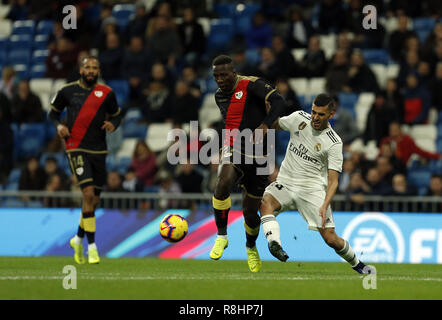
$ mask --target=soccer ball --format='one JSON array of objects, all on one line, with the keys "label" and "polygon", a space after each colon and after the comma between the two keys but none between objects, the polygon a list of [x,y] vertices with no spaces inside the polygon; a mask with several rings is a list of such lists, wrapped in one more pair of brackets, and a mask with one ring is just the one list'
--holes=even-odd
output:
[{"label": "soccer ball", "polygon": [[182,240],[187,235],[188,231],[188,223],[186,219],[181,216],[177,214],[167,214],[161,221],[159,227],[160,234],[162,238],[169,242],[178,242]]}]

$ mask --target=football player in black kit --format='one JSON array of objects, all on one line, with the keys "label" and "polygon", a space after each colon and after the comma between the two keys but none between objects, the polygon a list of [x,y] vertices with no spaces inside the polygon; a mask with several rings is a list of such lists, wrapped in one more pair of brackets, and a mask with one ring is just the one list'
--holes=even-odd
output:
[{"label": "football player in black kit", "polygon": [[[230,193],[237,183],[243,188],[243,199],[242,203],[245,229],[246,233],[246,250],[248,257],[248,265],[251,272],[258,272],[262,265],[256,246],[256,240],[259,234],[260,220],[258,213],[263,193],[268,183],[268,174],[257,174],[257,169],[264,166],[262,161],[256,161],[258,157],[266,157],[267,143],[264,137],[274,121],[288,109],[287,103],[271,84],[261,78],[244,76],[237,74],[234,68],[232,59],[225,55],[220,55],[213,60],[213,76],[219,88],[215,94],[215,99],[223,117],[226,131],[230,129],[231,135],[227,135],[223,145],[223,160],[212,200],[218,236],[210,253],[210,257],[215,260],[221,258],[224,250],[228,245],[227,231],[228,215],[231,205]],[[235,135],[235,131],[240,133],[246,129],[253,131],[252,138],[252,143],[263,143],[264,155],[257,156],[254,152],[250,153],[245,146],[247,139],[242,139],[241,134]],[[239,163],[234,159],[242,159]]]},{"label": "football player in black kit", "polygon": [[[59,136],[64,140],[66,152],[69,160],[72,172],[76,177],[82,192],[82,212],[77,234],[70,241],[70,245],[74,250],[74,258],[77,263],[81,264],[85,263],[82,241],[86,234],[88,242],[88,262],[92,264],[99,263],[100,259],[95,241],[96,222],[95,217],[95,209],[99,202],[99,196],[106,179],[106,165],[105,161],[107,152],[106,137],[106,132],[111,133],[118,127],[122,119],[120,107],[118,107],[115,94],[110,87],[97,83],[100,72],[100,65],[98,59],[94,57],[87,57],[82,62],[80,69],[80,77],[78,81],[66,84],[56,95],[51,102],[51,110],[48,117],[56,128]],[[62,111],[67,108],[67,123],[62,125],[60,118]]]}]

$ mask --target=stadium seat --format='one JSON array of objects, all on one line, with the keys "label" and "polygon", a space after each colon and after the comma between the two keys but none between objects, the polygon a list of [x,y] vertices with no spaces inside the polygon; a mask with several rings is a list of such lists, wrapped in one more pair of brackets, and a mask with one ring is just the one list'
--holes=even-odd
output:
[{"label": "stadium seat", "polygon": [[46,59],[49,55],[49,50],[45,49],[41,50],[34,50],[32,54],[31,63],[31,64],[35,65],[33,64],[45,63]]},{"label": "stadium seat", "polygon": [[6,50],[2,50],[5,48],[0,48],[0,65],[6,65],[7,63],[7,56],[8,58],[7,52]]},{"label": "stadium seat", "polygon": [[53,81],[51,91],[51,96],[55,96],[56,93],[63,88],[66,84],[66,80],[64,79],[57,79]]},{"label": "stadium seat", "polygon": [[364,59],[367,64],[375,64],[373,63],[387,65],[389,62],[389,56],[388,52],[384,49],[363,49],[362,52]]},{"label": "stadium seat", "polygon": [[36,78],[42,78],[45,76],[46,72],[46,64],[34,64],[36,65],[32,65],[29,75],[29,76],[31,79]]},{"label": "stadium seat", "polygon": [[14,64],[13,67],[15,71],[20,79],[28,79],[29,75],[29,72],[28,65],[24,64]]},{"label": "stadium seat", "polygon": [[247,49],[245,55],[246,53],[246,60],[250,63],[254,65],[258,65],[260,63],[261,59],[260,51],[257,49]]},{"label": "stadium seat", "polygon": [[412,138],[416,140],[419,139],[431,139],[436,140],[438,134],[437,132],[437,128],[435,125],[429,124],[425,124],[427,125],[413,125],[411,128],[410,134]]},{"label": "stadium seat", "polygon": [[148,131],[148,127],[146,124],[142,124],[133,122],[125,122],[124,121],[122,131],[123,129],[123,138],[135,138],[143,140],[146,139],[147,131]]},{"label": "stadium seat", "polygon": [[225,19],[216,19],[212,20],[211,24],[210,33],[208,39],[207,47],[210,52],[215,52],[224,51],[228,49],[234,34],[234,24],[232,19],[223,18]]},{"label": "stadium seat", "polygon": [[309,95],[308,80],[307,78],[291,78],[288,80],[290,87],[292,87],[294,89],[298,96],[299,95]]},{"label": "stadium seat", "polygon": [[355,110],[357,126],[361,133],[365,131],[366,124],[366,120],[370,109],[375,99],[375,97],[374,93],[368,92],[364,92],[359,95],[359,97],[355,107]]},{"label": "stadium seat", "polygon": [[426,151],[433,152],[437,152],[437,147],[436,140],[434,139],[422,138],[418,138],[420,139],[414,139],[417,146]]},{"label": "stadium seat", "polygon": [[277,156],[283,155],[284,157],[286,151],[287,145],[290,139],[290,132],[288,131],[283,130],[280,130],[276,131],[276,156]]},{"label": "stadium seat", "polygon": [[296,61],[301,61],[306,53],[307,51],[307,49],[303,48],[299,48],[297,49],[293,49],[292,48],[291,53]]},{"label": "stadium seat", "polygon": [[387,78],[388,79],[392,78],[395,79],[397,78],[399,74],[400,68],[399,64],[388,64],[386,68]]},{"label": "stadium seat", "polygon": [[426,39],[427,39],[431,32],[431,30],[417,30],[414,32],[416,32],[418,37],[421,44],[425,43]]},{"label": "stadium seat", "polygon": [[30,85],[31,91],[32,91],[37,94],[40,93],[44,93],[51,94],[52,90],[52,86],[53,82],[52,79],[47,78],[43,78],[41,79],[31,79],[30,81]]},{"label": "stadium seat", "polygon": [[125,138],[123,141],[121,146],[117,153],[117,158],[128,157],[132,157],[136,145],[139,140],[135,138]]},{"label": "stadium seat", "polygon": [[236,8],[236,4],[234,3],[215,3],[213,6],[214,13],[215,12],[218,16],[220,18],[230,18],[234,16],[235,14]]},{"label": "stadium seat", "polygon": [[309,81],[309,93],[311,96],[315,96],[326,91],[325,87],[326,85],[326,79],[321,77],[317,77],[315,78],[311,78]]},{"label": "stadium seat", "polygon": [[112,12],[112,16],[116,18],[117,22],[121,29],[125,29],[131,18],[135,13],[135,5],[133,4],[118,4],[113,7]]},{"label": "stadium seat", "polygon": [[126,112],[124,116],[124,121],[128,123],[129,122],[134,123],[143,120],[143,116],[139,108],[129,108]]},{"label": "stadium seat", "polygon": [[201,24],[202,27],[205,35],[207,37],[209,35],[210,31],[210,25],[211,19],[206,17],[199,17],[197,20],[199,24]]},{"label": "stadium seat", "polygon": [[47,48],[48,39],[49,39],[48,35],[42,34],[38,35],[36,35],[33,40],[33,50],[47,50],[48,46]]},{"label": "stadium seat", "polygon": [[33,36],[26,34],[22,34],[24,35],[11,35],[9,39],[9,43],[8,45],[10,49],[15,49],[30,50],[32,49],[33,41]]},{"label": "stadium seat", "polygon": [[8,180],[8,184],[11,183],[18,183],[21,175],[21,169],[19,168],[13,168],[9,174]]},{"label": "stadium seat", "polygon": [[154,123],[150,125],[147,135],[146,142],[150,149],[154,152],[161,151],[168,147],[170,143],[167,139],[168,133],[172,128],[172,124],[168,123]]},{"label": "stadium seat", "polygon": [[437,152],[440,154],[442,154],[442,139],[438,139],[437,144]]},{"label": "stadium seat", "polygon": [[12,22],[9,20],[4,19],[0,19],[0,37],[5,38],[9,37],[10,33],[11,35],[12,27]]},{"label": "stadium seat", "polygon": [[386,71],[387,67],[383,64],[375,63],[371,63],[373,64],[369,64],[370,69],[372,70],[376,78],[378,84],[381,89],[385,89],[388,75]]},{"label": "stadium seat", "polygon": [[[8,200],[3,200],[1,205],[3,206],[1,207],[18,208],[24,208],[25,206],[24,202],[21,201],[17,199],[6,199]],[[8,190],[13,190],[11,189],[5,189]],[[16,190],[18,189],[13,189]]]},{"label": "stadium seat", "polygon": [[106,82],[107,85],[112,88],[115,93],[118,105],[122,107],[126,104],[129,98],[130,89],[129,84],[127,80],[111,80]]},{"label": "stadium seat", "polygon": [[51,33],[52,33],[54,22],[53,20],[42,20],[38,22],[36,29],[36,33],[37,35],[39,34],[48,35]]},{"label": "stadium seat", "polygon": [[204,129],[206,128],[211,124],[218,121],[222,120],[222,117],[218,107],[215,101],[214,95],[215,94],[211,93],[210,94],[206,94],[203,99],[201,108],[199,114],[199,121],[200,129]]},{"label": "stadium seat", "polygon": [[13,23],[12,28],[12,34],[15,35],[32,35],[34,34],[35,26],[35,21],[31,20],[18,20]]},{"label": "stadium seat", "polygon": [[130,166],[132,160],[132,156],[128,157],[123,157],[117,158],[118,163],[117,167],[117,171],[122,175],[123,175],[126,173]]},{"label": "stadium seat", "polygon": [[441,175],[442,173],[442,160],[430,160],[429,162],[429,166],[428,166],[431,173],[435,175]]},{"label": "stadium seat", "polygon": [[65,153],[63,152],[55,152],[57,153],[49,152],[43,152],[40,158],[40,166],[44,167],[46,159],[49,157],[51,157],[55,158],[59,167],[64,170],[67,167],[69,167],[69,162],[67,157]]},{"label": "stadium seat", "polygon": [[8,54],[7,63],[12,65],[17,64],[23,64],[27,65],[30,63],[31,59],[31,51],[29,50],[15,49],[11,50],[10,50]]},{"label": "stadium seat", "polygon": [[407,177],[407,181],[411,184],[418,188],[427,187],[429,186],[430,181],[431,177],[431,173],[430,170],[422,168],[423,169],[418,169],[411,171],[408,172]]},{"label": "stadium seat", "polygon": [[19,154],[19,158],[24,159],[31,156],[35,156],[39,154],[41,150],[45,147],[46,137],[45,123],[25,123],[20,126],[19,133],[20,145]]}]

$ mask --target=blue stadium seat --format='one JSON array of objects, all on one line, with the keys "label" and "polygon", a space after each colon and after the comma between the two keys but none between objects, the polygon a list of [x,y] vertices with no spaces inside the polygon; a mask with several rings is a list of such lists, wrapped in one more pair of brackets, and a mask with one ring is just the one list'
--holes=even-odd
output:
[{"label": "blue stadium seat", "polygon": [[12,65],[17,64],[23,64],[27,65],[30,63],[31,59],[31,52],[30,50],[16,49],[11,49],[8,54],[7,63]]},{"label": "blue stadium seat", "polygon": [[29,77],[29,69],[27,64],[14,64],[13,67],[16,73],[20,79],[28,79]]},{"label": "blue stadium seat", "polygon": [[414,31],[416,32],[418,37],[421,44],[425,43],[426,40],[431,32],[431,30],[427,30],[423,29],[424,30],[418,30]]},{"label": "blue stadium seat", "polygon": [[12,30],[11,34],[16,35],[32,35],[34,34],[35,26],[35,21],[31,20],[18,20],[13,23]]},{"label": "blue stadium seat", "polygon": [[34,50],[32,54],[31,63],[31,64],[35,65],[33,64],[45,63],[46,59],[49,55],[49,50],[45,49],[43,50]]},{"label": "blue stadium seat", "polygon": [[38,78],[44,78],[46,74],[46,64],[42,63],[33,65],[32,66],[30,70],[29,76],[31,79]]},{"label": "blue stadium seat", "polygon": [[441,154],[442,154],[442,139],[438,139],[437,142],[437,152]]},{"label": "blue stadium seat", "polygon": [[8,64],[7,63],[7,56],[8,58],[7,51],[2,49],[5,49],[0,47],[0,65]]},{"label": "blue stadium seat", "polygon": [[118,4],[113,7],[112,14],[112,16],[116,18],[117,20],[118,25],[124,30],[129,22],[131,18],[132,15],[135,14],[135,5],[131,4]]},{"label": "blue stadium seat", "polygon": [[146,137],[148,128],[148,125],[131,122],[127,122],[123,123],[123,138],[137,138],[145,141]]},{"label": "blue stadium seat", "polygon": [[248,4],[239,4],[235,6],[235,32],[245,35],[250,29],[252,25],[252,20],[255,13],[259,11],[261,7],[261,5],[257,3],[250,3]]},{"label": "blue stadium seat", "polygon": [[6,50],[8,46],[9,41],[9,37],[5,36],[0,36],[0,50],[2,51],[6,51]]},{"label": "blue stadium seat", "polygon": [[430,160],[429,165],[429,169],[432,174],[437,175],[441,175],[442,173],[442,160]]},{"label": "blue stadium seat", "polygon": [[21,175],[21,169],[19,168],[13,168],[9,174],[8,180],[8,184],[11,183],[18,183]]},{"label": "blue stadium seat", "polygon": [[129,157],[122,157],[118,159],[118,163],[117,170],[121,175],[124,175],[126,173],[130,166],[132,159]]},{"label": "blue stadium seat", "polygon": [[25,123],[21,125],[19,132],[20,145],[19,154],[19,158],[25,158],[38,155],[45,146],[46,138],[45,129],[46,123]]},{"label": "blue stadium seat", "polygon": [[135,123],[140,121],[143,120],[143,116],[139,108],[129,108],[124,116],[124,121],[127,123],[132,122],[130,123]]},{"label": "blue stadium seat", "polygon": [[111,171],[117,171],[118,169],[118,164],[119,166],[118,160],[114,154],[110,153],[109,153],[106,158],[106,167],[108,172]]},{"label": "blue stadium seat", "polygon": [[97,5],[94,5],[86,7],[83,12],[85,18],[89,21],[93,23],[97,23],[100,21],[101,17],[100,18],[101,11],[101,7],[98,3]]},{"label": "blue stadium seat", "polygon": [[422,169],[415,170],[408,172],[407,179],[408,183],[412,184],[418,188],[427,188],[429,185],[431,177],[431,170],[427,169],[422,168]]},{"label": "blue stadium seat", "polygon": [[144,192],[151,193],[158,193],[159,189],[159,186],[145,186],[144,188]]},{"label": "blue stadium seat", "polygon": [[21,35],[14,35],[10,36],[8,45],[10,49],[14,49],[31,50],[33,42],[33,36],[25,34]]},{"label": "blue stadium seat", "polygon": [[106,84],[114,90],[118,104],[121,108],[122,107],[126,104],[129,99],[130,88],[127,80],[109,80]]},{"label": "blue stadium seat", "polygon": [[352,93],[339,93],[338,96],[339,101],[339,105],[344,108],[351,113],[354,119],[356,119],[356,114],[355,107],[357,103],[359,97],[358,94]]},{"label": "blue stadium seat", "polygon": [[24,208],[25,206],[24,202],[21,201],[17,199],[8,199],[3,201],[2,202],[2,207],[13,208]]},{"label": "blue stadium seat", "polygon": [[260,63],[261,59],[260,51],[257,49],[247,49],[245,54],[246,54],[246,60],[252,64],[256,65]]},{"label": "blue stadium seat", "polygon": [[33,49],[36,50],[47,50],[47,45],[49,37],[50,36],[43,34],[39,34],[41,35],[36,35],[33,40]]},{"label": "blue stadium seat", "polygon": [[52,32],[53,28],[54,22],[53,20],[41,20],[37,25],[36,30],[36,34],[41,34],[48,35]]},{"label": "blue stadium seat", "polygon": [[210,31],[208,38],[208,42],[207,47],[211,52],[219,52],[228,50],[231,41],[234,35],[234,28],[233,19],[220,19],[212,21]]},{"label": "blue stadium seat", "polygon": [[288,131],[283,130],[280,130],[276,131],[276,155],[279,156],[281,155],[284,156],[286,151],[287,145],[290,139],[290,132]]},{"label": "blue stadium seat", "polygon": [[366,64],[378,63],[379,64],[388,64],[390,59],[388,52],[384,49],[363,49],[362,52]]},{"label": "blue stadium seat", "polygon": [[230,18],[234,16],[236,11],[236,4],[234,3],[217,3],[213,5],[213,9],[216,14],[217,14],[219,18]]},{"label": "blue stadium seat", "polygon": [[51,153],[53,152],[43,152],[40,158],[40,165],[43,167],[45,164],[45,162],[48,157],[52,157],[56,159],[58,166],[63,169],[70,166],[69,165],[68,159],[65,153],[63,152]]},{"label": "blue stadium seat", "polygon": [[413,28],[415,31],[420,30],[427,30],[431,31],[434,27],[436,22],[434,18],[424,17],[420,17],[422,18],[417,18],[413,19]]}]

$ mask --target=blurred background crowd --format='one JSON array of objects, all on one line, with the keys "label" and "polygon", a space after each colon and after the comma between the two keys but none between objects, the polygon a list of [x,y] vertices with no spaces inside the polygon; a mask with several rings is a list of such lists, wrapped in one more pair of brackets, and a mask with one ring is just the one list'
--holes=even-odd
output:
[{"label": "blurred background crowd", "polygon": [[[394,196],[442,196],[442,2],[438,0],[407,1],[393,0],[333,0],[211,1],[207,0],[169,1],[61,1],[3,0],[0,9],[0,190],[72,190],[76,188],[60,139],[46,118],[52,97],[66,83],[78,80],[79,63],[86,55],[95,54],[101,62],[101,81],[113,88],[125,116],[120,128],[108,137],[108,174],[105,192],[197,193],[213,191],[218,168],[216,163],[204,166],[187,163],[174,166],[167,162],[167,133],[172,127],[189,130],[189,121],[199,121],[199,129],[212,128],[219,132],[222,128],[221,117],[213,97],[217,87],[211,76],[211,60],[219,53],[231,54],[238,74],[262,76],[273,83],[291,106],[287,113],[300,109],[310,112],[312,100],[317,93],[328,92],[336,98],[338,107],[331,125],[344,141],[344,167],[340,176],[339,193],[346,195],[356,211],[366,195]],[[277,132],[275,171],[268,180],[274,180],[284,155],[289,133]],[[365,17],[363,7],[368,4],[376,7],[376,29],[364,29],[362,22]],[[65,5],[75,5],[76,29],[63,29]],[[192,144],[190,136],[187,151],[199,150],[203,143]],[[63,206],[67,204],[45,199],[43,206]],[[166,203],[162,207],[189,206],[189,203]]]}]

